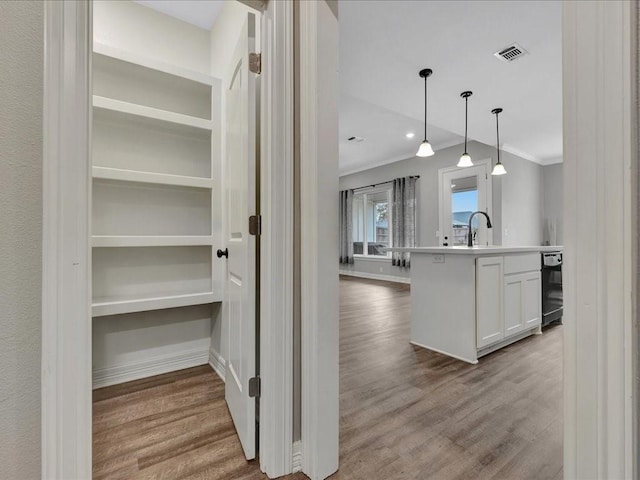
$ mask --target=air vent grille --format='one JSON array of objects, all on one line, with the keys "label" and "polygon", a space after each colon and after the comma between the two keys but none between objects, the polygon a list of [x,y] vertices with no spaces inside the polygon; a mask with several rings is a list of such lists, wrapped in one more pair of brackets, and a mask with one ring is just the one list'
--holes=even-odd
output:
[{"label": "air vent grille", "polygon": [[528,53],[525,49],[515,42],[514,44],[508,46],[499,51],[494,53],[496,57],[504,61],[511,62],[519,58],[520,58]]}]

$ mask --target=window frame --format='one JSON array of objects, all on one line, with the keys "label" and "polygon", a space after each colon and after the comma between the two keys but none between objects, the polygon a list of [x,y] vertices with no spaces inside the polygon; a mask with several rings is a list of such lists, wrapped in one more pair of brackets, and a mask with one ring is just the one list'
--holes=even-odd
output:
[{"label": "window frame", "polygon": [[[389,183],[388,185],[382,186],[370,187],[354,191],[353,198],[353,203],[355,207],[356,198],[362,197],[365,212],[364,216],[363,227],[363,254],[353,254],[354,258],[379,261],[391,261],[391,257],[392,253],[388,251],[385,256],[368,254],[367,221],[366,208],[368,195],[377,195],[381,193],[386,193],[388,205],[389,244],[387,248],[393,247],[393,234],[392,230],[393,220],[393,184]],[[352,237],[352,243],[356,243],[353,235]],[[355,228],[353,232],[355,235]]]}]

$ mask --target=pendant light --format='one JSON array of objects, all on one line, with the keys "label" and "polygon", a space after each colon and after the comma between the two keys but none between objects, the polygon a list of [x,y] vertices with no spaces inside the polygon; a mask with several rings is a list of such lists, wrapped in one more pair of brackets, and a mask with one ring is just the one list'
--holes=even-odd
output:
[{"label": "pendant light", "polygon": [[424,140],[420,145],[416,156],[421,157],[426,157],[434,155],[432,147],[427,139],[427,78],[433,73],[431,69],[427,68],[419,71],[419,76],[424,79],[425,88],[425,92],[424,125]]},{"label": "pendant light", "polygon": [[506,170],[500,160],[500,151],[499,132],[498,115],[504,110],[501,108],[496,108],[491,111],[491,113],[496,115],[496,123],[497,145],[497,162],[492,171],[492,175],[503,175],[507,173]]},{"label": "pendant light", "polygon": [[472,162],[471,157],[467,152],[467,141],[468,119],[468,98],[472,95],[472,91],[465,91],[460,94],[461,97],[465,99],[465,133],[464,152],[460,158],[457,167],[469,167],[474,166]]}]

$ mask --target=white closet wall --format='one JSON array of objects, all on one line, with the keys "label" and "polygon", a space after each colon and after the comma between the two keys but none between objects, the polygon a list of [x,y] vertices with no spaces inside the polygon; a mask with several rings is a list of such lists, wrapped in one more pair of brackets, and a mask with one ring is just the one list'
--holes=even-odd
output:
[{"label": "white closet wall", "polygon": [[[215,256],[215,250],[222,247],[220,169],[221,137],[221,81],[210,76],[210,33],[132,2],[96,1],[94,5],[93,109],[93,203],[92,207],[93,283],[93,356],[94,388],[206,363],[210,360],[211,334],[220,335],[220,307],[224,262]],[[214,362],[224,369],[224,358],[214,351]]]}]

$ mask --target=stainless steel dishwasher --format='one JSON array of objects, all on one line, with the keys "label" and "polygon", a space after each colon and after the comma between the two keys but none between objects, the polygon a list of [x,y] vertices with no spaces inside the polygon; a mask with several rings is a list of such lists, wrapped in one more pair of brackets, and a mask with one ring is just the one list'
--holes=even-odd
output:
[{"label": "stainless steel dishwasher", "polygon": [[561,323],[563,312],[562,268],[562,252],[557,251],[555,252],[547,252],[541,253],[542,305],[542,327],[554,322]]}]

